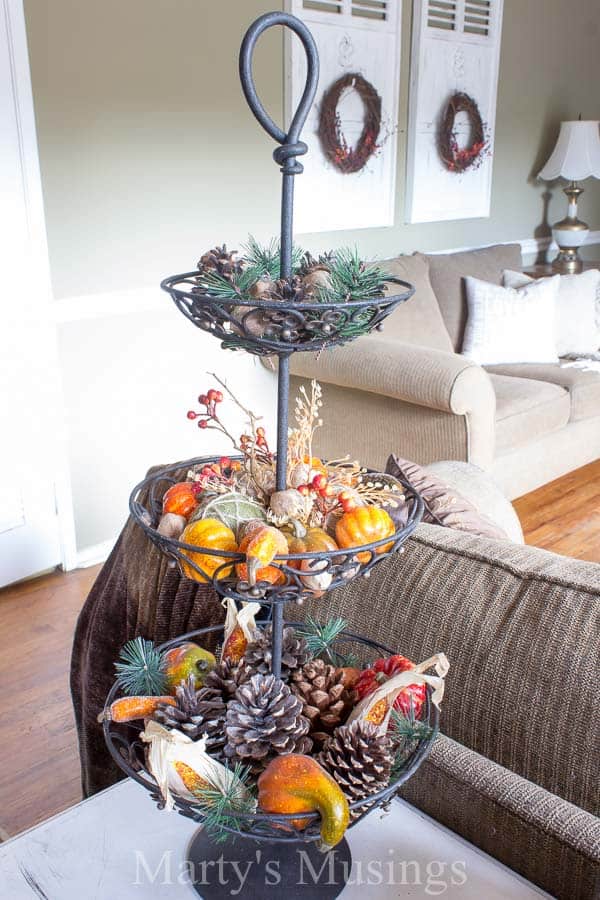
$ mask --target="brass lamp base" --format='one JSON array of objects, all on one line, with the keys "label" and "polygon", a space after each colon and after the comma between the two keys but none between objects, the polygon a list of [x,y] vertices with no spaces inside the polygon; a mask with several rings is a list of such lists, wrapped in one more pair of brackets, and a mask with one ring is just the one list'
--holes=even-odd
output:
[{"label": "brass lamp base", "polygon": [[552,262],[552,270],[557,273],[562,274],[577,274],[583,271],[583,263],[579,256],[577,247],[559,247],[559,253]]},{"label": "brass lamp base", "polygon": [[578,248],[586,242],[589,231],[588,225],[577,218],[578,206],[578,201],[584,190],[573,182],[563,189],[569,201],[567,216],[553,226],[552,231],[553,237],[559,248],[559,253],[552,263],[553,271],[563,274],[575,274],[582,271],[583,265],[578,254]]}]

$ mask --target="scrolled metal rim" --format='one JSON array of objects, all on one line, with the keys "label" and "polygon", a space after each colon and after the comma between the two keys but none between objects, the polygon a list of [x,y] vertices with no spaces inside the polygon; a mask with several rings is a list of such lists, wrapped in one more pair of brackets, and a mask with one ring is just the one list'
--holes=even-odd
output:
[{"label": "scrolled metal rim", "polygon": [[[431,701],[432,689],[428,684],[427,688],[424,720],[431,726],[431,735],[419,742],[417,749],[409,756],[404,767],[397,780],[380,791],[362,800],[349,803],[350,810],[355,814],[348,827],[353,827],[376,806],[381,806],[392,799],[399,789],[414,773],[429,754],[439,732],[439,709]],[[319,839],[319,834],[308,830],[320,821],[319,813],[303,813],[301,818],[309,823],[303,830],[294,829],[293,822],[299,818],[298,814],[272,814],[264,812],[243,813],[232,810],[232,817],[243,823],[264,823],[273,829],[273,834],[224,826],[224,831],[241,837],[258,840],[264,839],[273,842],[311,842]],[[121,734],[110,729],[113,724],[106,718],[103,722],[103,735],[111,756],[120,769],[130,778],[145,788],[154,797],[158,797],[158,784],[144,768],[145,778],[122,755],[115,744],[129,748],[133,742],[129,741]],[[335,643],[360,643],[383,654],[392,655],[396,652],[386,645],[348,630],[343,629]],[[213,625],[185,633],[160,645],[158,650],[165,650],[204,635],[224,631],[224,625]],[[205,817],[194,802],[174,795],[175,806],[181,814],[201,823]],[[109,707],[119,694],[119,685],[116,680],[106,697],[105,708]],[[302,622],[285,622],[286,627],[301,628],[306,624]],[[279,826],[285,826],[285,830],[290,832],[289,836],[276,833]],[[269,623],[256,623],[262,628]]]},{"label": "scrolled metal rim", "polygon": [[361,300],[300,302],[237,298],[233,299],[223,299],[208,292],[186,291],[175,286],[180,283],[189,283],[193,288],[193,283],[185,280],[198,278],[199,270],[190,272],[169,276],[162,280],[160,284],[161,289],[170,294],[175,294],[193,301],[205,301],[206,303],[217,304],[226,308],[243,306],[252,309],[297,312],[313,312],[325,310],[344,310],[348,309],[359,310],[372,307],[377,308],[383,308],[410,299],[416,290],[413,285],[394,276],[385,277],[385,282],[397,284],[405,289],[401,294],[386,294]]}]

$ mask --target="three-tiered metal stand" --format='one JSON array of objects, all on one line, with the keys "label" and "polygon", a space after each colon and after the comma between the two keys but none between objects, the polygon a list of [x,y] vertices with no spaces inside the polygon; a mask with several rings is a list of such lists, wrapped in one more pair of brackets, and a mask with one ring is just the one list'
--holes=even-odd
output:
[{"label": "three-tiered metal stand", "polygon": [[[201,329],[217,336],[225,348],[242,349],[255,355],[278,356],[276,490],[286,490],[290,355],[300,351],[319,351],[377,328],[390,312],[414,293],[411,285],[397,280],[401,293],[356,301],[299,303],[293,301],[225,300],[199,290],[196,271],[167,278],[161,283],[183,314]],[[269,610],[272,623],[272,673],[280,677],[285,602],[302,602],[315,596],[300,579],[298,560],[309,559],[318,564],[318,571],[331,573],[330,590],[346,585],[357,576],[368,576],[372,568],[400,548],[422,518],[423,500],[407,485],[402,486],[409,508],[407,522],[390,537],[355,548],[335,551],[291,554],[274,560],[285,575],[285,583],[248,585],[221,575],[246,558],[243,554],[193,546],[162,535],[157,530],[164,490],[192,465],[210,463],[214,458],[198,458],[166,468],[139,482],[130,498],[131,514],[152,541],[168,556],[192,566],[204,581],[211,581],[219,595],[242,601],[255,600]],[[280,249],[280,279],[292,283],[293,204],[294,177],[304,171],[297,158],[308,151],[299,136],[315,97],[319,70],[318,53],[311,33],[301,21],[289,14],[274,12],[259,17],[248,30],[241,46],[239,67],[242,88],[254,116],[278,145],[273,155],[283,174]],[[195,885],[204,898],[231,896],[219,873],[231,861],[250,866],[244,897],[282,896],[324,899],[337,896],[350,874],[351,855],[346,840],[332,851],[326,865],[315,844],[319,837],[319,817],[316,813],[302,817],[308,826],[300,830],[293,823],[294,816],[273,815],[259,812],[236,816],[238,827],[229,828],[233,841],[216,845],[202,829],[194,836],[187,855],[195,869],[214,876]],[[288,27],[301,39],[307,57],[307,78],[303,94],[287,134],[273,122],[258,99],[252,75],[252,56],[259,35],[276,24]],[[139,740],[139,726],[120,726],[104,721],[104,733],[111,754],[120,767],[159,800],[156,784],[145,768],[144,748]],[[426,757],[437,731],[438,713],[428,694],[422,719],[432,726],[431,735],[415,748],[391,785],[359,804],[351,804],[353,826],[374,808],[386,804]],[[357,650],[365,663],[397,651],[350,632],[343,632],[336,641],[339,648]],[[222,557],[224,562],[210,577],[190,559],[189,552]],[[222,625],[185,634],[165,645],[172,646],[190,639],[215,638]],[[202,823],[203,816],[192,802],[177,798],[176,805],[182,814]],[[279,880],[269,877],[265,865],[276,862]],[[108,705],[118,696],[119,688],[115,683],[107,699]]]}]

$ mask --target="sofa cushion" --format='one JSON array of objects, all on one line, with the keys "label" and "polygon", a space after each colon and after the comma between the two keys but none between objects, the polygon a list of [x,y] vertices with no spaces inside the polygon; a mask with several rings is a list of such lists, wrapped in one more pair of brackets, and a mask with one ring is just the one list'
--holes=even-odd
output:
[{"label": "sofa cushion", "polygon": [[496,396],[496,454],[502,454],[561,428],[568,424],[570,413],[570,401],[568,392],[558,385],[536,380],[497,374],[490,375]]},{"label": "sofa cushion", "polygon": [[518,243],[493,246],[476,250],[445,254],[416,254],[429,261],[429,273],[431,284],[437,300],[454,349],[459,352],[462,345],[467,313],[467,305],[464,278],[468,276],[501,285],[503,269],[520,269],[522,265],[521,247]]},{"label": "sofa cushion", "polygon": [[520,379],[531,379],[561,386],[570,394],[570,421],[576,421],[600,416],[600,372],[556,364],[513,364],[486,367],[490,374],[495,374],[516,377]]},{"label": "sofa cushion", "polygon": [[[407,302],[400,304],[384,323],[384,332],[387,337],[392,337],[407,343],[420,345],[453,353],[452,344],[438,305],[429,277],[429,265],[426,259],[415,255],[398,257],[382,261],[381,266],[390,274],[415,286],[415,293]],[[396,286],[392,286],[392,290],[396,291]]]}]

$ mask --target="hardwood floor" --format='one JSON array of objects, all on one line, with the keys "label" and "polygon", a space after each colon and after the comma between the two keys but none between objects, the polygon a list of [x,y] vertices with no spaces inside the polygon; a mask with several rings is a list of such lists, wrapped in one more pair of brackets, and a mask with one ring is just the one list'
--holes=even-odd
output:
[{"label": "hardwood floor", "polygon": [[[2,750],[2,766],[0,770],[0,840],[32,826],[78,801],[81,797],[77,744],[68,683],[70,651],[76,618],[100,567],[95,567],[66,574],[57,573],[0,590],[0,684],[2,688],[0,707],[0,746]],[[518,499],[514,504],[523,525],[527,543],[580,559],[600,562],[600,460]]]},{"label": "hardwood floor", "polygon": [[0,684],[3,690],[0,705],[0,743],[3,764],[0,769],[0,839],[18,833],[81,800],[80,777],[75,726],[70,699],[68,675],[71,646],[76,619],[100,566],[68,573],[56,573],[0,590]]},{"label": "hardwood floor", "polygon": [[526,543],[564,555],[589,561],[600,562],[600,461],[596,461],[546,485],[516,500],[514,505],[524,530]]}]

